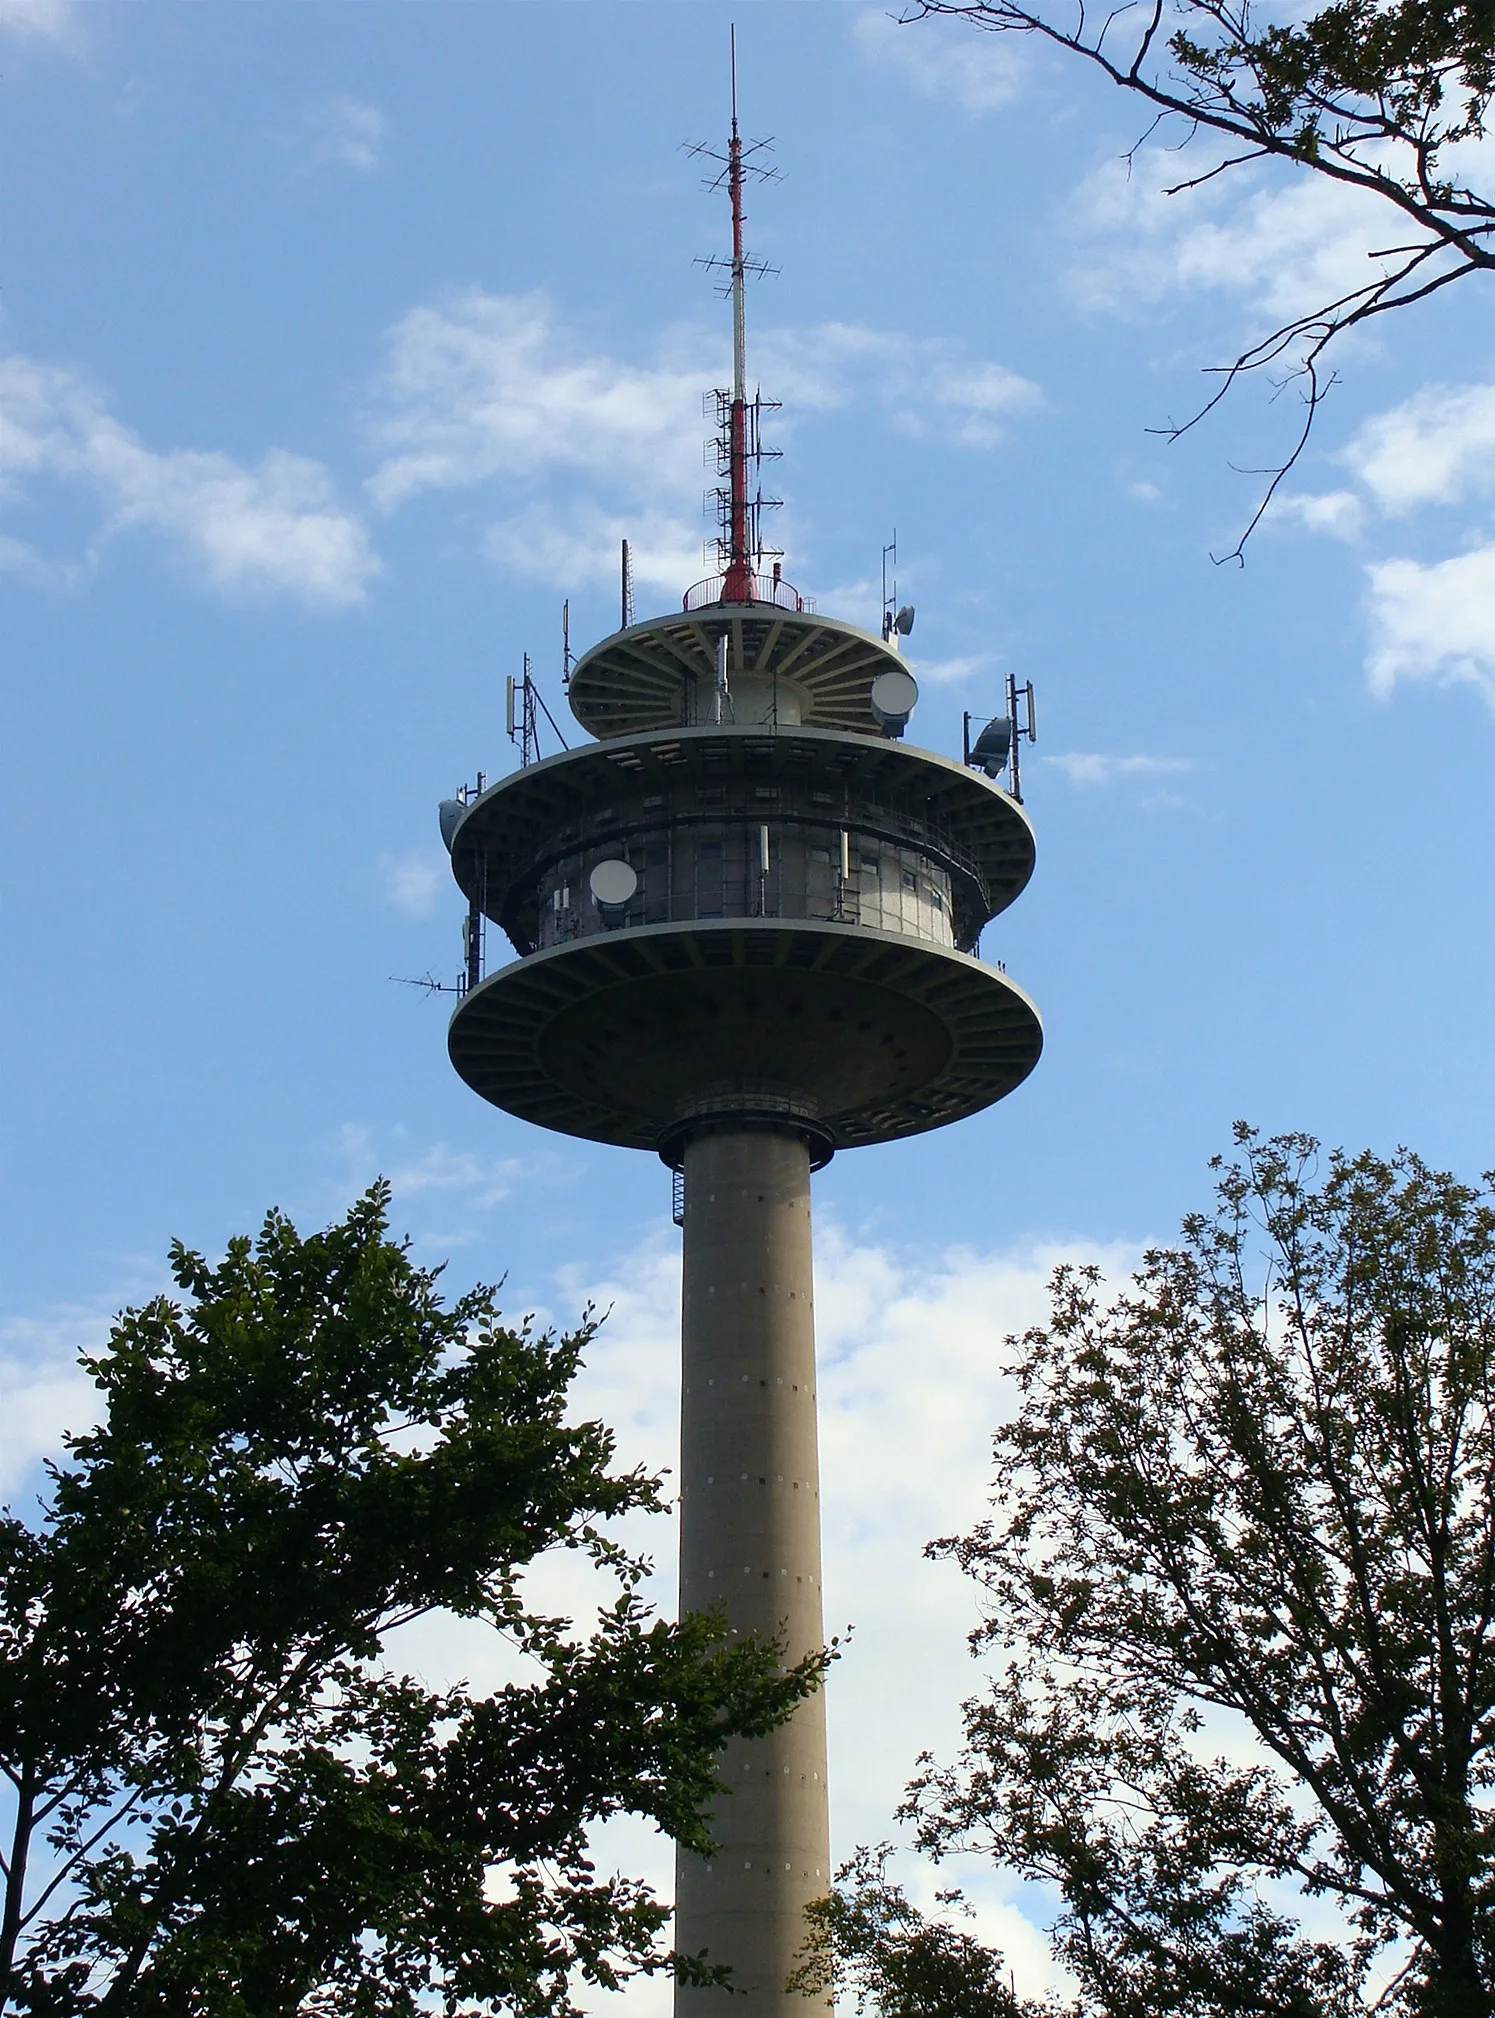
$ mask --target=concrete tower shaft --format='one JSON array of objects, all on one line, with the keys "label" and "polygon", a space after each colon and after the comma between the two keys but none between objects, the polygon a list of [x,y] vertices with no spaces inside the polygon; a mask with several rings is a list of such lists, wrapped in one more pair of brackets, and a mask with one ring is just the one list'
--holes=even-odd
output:
[{"label": "concrete tower shaft", "polygon": [[[733,1632],[781,1636],[787,1661],[823,1645],[809,1153],[799,1134],[761,1128],[750,1131],[715,1129],[692,1136],[684,1152],[685,1224],[683,1276],[681,1610],[723,1607]],[[748,2002],[733,2001],[746,2014],[778,2012],[803,1932],[803,1907],[826,1891],[830,1875],[824,1698],[820,1694],[802,1704],[789,1724],[762,1740],[736,1742],[724,1757],[722,1777],[730,1791],[716,1808],[717,1857],[710,1862],[682,1852],[678,1865],[675,1941],[681,1951],[728,1958]],[[693,2018],[722,2011],[721,1992],[681,1990],[676,2008]]]}]

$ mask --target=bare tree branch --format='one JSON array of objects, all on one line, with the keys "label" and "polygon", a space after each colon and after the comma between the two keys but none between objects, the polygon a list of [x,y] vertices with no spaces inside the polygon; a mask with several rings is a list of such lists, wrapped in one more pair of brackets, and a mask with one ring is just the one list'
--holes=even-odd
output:
[{"label": "bare tree branch", "polygon": [[[910,0],[899,19],[906,25],[934,16],[959,17],[981,32],[1029,35],[1077,58],[1154,109],[1144,138],[1122,157],[1130,170],[1140,149],[1172,118],[1185,122],[1184,147],[1205,130],[1231,143],[1226,158],[1164,189],[1168,196],[1196,190],[1266,160],[1276,160],[1391,204],[1416,230],[1413,239],[1367,257],[1399,262],[1391,272],[1279,324],[1219,369],[1225,382],[1187,422],[1153,430],[1175,440],[1211,412],[1243,376],[1268,367],[1297,345],[1308,346],[1299,373],[1310,380],[1305,424],[1285,458],[1269,470],[1272,481],[1228,559],[1243,560],[1245,546],[1305,448],[1321,401],[1335,381],[1318,370],[1326,348],[1371,317],[1419,303],[1469,273],[1495,271],[1495,190],[1480,191],[1461,179],[1456,147],[1482,137],[1495,88],[1495,37],[1489,10],[1457,0],[1339,0],[1306,21],[1257,23],[1246,0],[1150,0],[1146,7],[1116,6],[1094,33],[1082,5],[1072,10],[1056,0]],[[1126,51],[1113,48],[1120,25],[1138,12]],[[1431,262],[1434,270],[1414,286],[1407,284]]]}]

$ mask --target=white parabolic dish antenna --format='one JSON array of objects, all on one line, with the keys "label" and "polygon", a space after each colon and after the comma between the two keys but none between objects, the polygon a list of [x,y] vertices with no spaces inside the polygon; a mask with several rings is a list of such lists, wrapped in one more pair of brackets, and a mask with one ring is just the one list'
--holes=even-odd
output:
[{"label": "white parabolic dish antenna", "polygon": [[638,888],[637,872],[625,860],[611,859],[597,863],[591,872],[589,882],[592,895],[599,906],[612,907],[625,905],[632,899]]},{"label": "white parabolic dish antenna", "polygon": [[916,705],[920,692],[912,675],[901,669],[890,669],[879,674],[871,684],[870,699],[872,710],[877,719],[885,725],[905,723]]}]

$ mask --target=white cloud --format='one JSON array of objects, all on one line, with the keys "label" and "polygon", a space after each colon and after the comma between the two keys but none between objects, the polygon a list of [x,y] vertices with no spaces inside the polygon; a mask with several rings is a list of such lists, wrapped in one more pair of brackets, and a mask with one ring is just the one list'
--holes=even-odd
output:
[{"label": "white cloud", "polygon": [[36,1470],[42,1460],[63,1457],[62,1438],[65,1431],[81,1432],[99,1420],[101,1395],[78,1363],[79,1353],[97,1351],[107,1337],[110,1319],[97,1310],[63,1309],[36,1320],[10,1319],[0,1323],[0,1387],[6,1398],[0,1417],[0,1498],[12,1504],[29,1483],[42,1484]]},{"label": "white cloud", "polygon": [[[1283,495],[1273,502],[1271,517],[1345,539],[1361,537],[1372,514],[1394,519],[1426,506],[1460,504],[1491,489],[1495,454],[1495,383],[1428,385],[1397,406],[1364,422],[1336,459],[1350,471],[1360,489]],[[1473,684],[1495,705],[1495,545],[1475,542],[1468,551],[1434,563],[1393,556],[1366,565],[1369,648],[1365,667],[1372,691],[1385,697],[1401,680],[1425,680],[1440,685]]]},{"label": "white cloud", "polygon": [[1341,458],[1387,514],[1400,514],[1420,505],[1456,502],[1492,487],[1495,467],[1495,384],[1486,383],[1460,387],[1429,385],[1400,405],[1365,422]]},{"label": "white cloud", "polygon": [[700,487],[701,390],[710,377],[702,359],[638,369],[604,356],[582,356],[541,295],[497,296],[471,289],[438,308],[413,309],[393,330],[375,437],[386,456],[368,486],[377,504],[389,510],[421,491],[472,485],[498,475],[530,477],[557,467],[606,476],[646,476],[667,488]]},{"label": "white cloud", "polygon": [[412,917],[421,918],[431,915],[436,907],[439,894],[448,881],[444,858],[433,850],[416,850],[399,856],[386,856],[381,864],[386,898],[397,909]]},{"label": "white cloud", "polygon": [[988,652],[953,657],[934,661],[920,659],[912,662],[912,669],[921,683],[932,685],[952,685],[960,683],[984,671],[995,663],[995,655]]},{"label": "white cloud", "polygon": [[983,112],[1011,103],[1021,89],[1025,70],[1022,54],[1013,37],[974,31],[967,23],[937,16],[906,24],[884,9],[876,8],[857,16],[854,33],[859,48],[871,60],[898,71],[905,82],[926,97],[949,99],[968,111]]},{"label": "white cloud", "polygon": [[873,630],[880,628],[882,610],[880,581],[871,577],[836,584],[816,591],[816,607],[821,612]]},{"label": "white cloud", "polygon": [[338,167],[366,173],[377,167],[385,128],[384,116],[376,106],[346,95],[335,95],[308,107],[303,114],[295,143],[309,165]]},{"label": "white cloud", "polygon": [[[1068,1242],[983,1253],[960,1251],[920,1256],[854,1237],[832,1223],[817,1233],[816,1290],[827,1631],[855,1630],[829,1682],[833,1856],[842,1859],[857,1844],[897,1834],[891,1817],[922,1748],[952,1757],[959,1740],[959,1705],[980,1683],[965,1642],[977,1612],[974,1591],[951,1565],[924,1558],[926,1541],[974,1525],[987,1511],[991,1433],[1013,1404],[1003,1340],[1046,1316],[1048,1274],[1061,1259],[1096,1259],[1114,1280],[1135,1265],[1132,1253]],[[589,1300],[610,1311],[576,1391],[576,1411],[614,1425],[621,1460],[674,1474],[678,1461],[679,1240],[663,1230],[624,1266],[601,1279],[578,1267],[556,1285],[562,1322]],[[983,1933],[1004,1947],[1021,1988],[1038,1995],[1055,1982],[1045,1940],[999,1874],[978,1866],[968,1873]],[[635,1824],[601,1833],[600,1859],[648,1874],[667,1893],[671,1882],[668,1849]],[[640,1519],[629,1538],[658,1558],[652,1596],[663,1609],[673,1605],[676,1572],[672,1526]],[[583,1572],[563,1562],[543,1599],[580,1610],[584,1601]],[[929,1873],[906,1872],[916,1896],[931,1904]],[[643,1986],[630,1994],[629,2010],[651,2011]]]},{"label": "white cloud", "polygon": [[72,41],[77,31],[77,14],[71,0],[0,0],[0,33],[8,33],[21,38],[62,42]]},{"label": "white cloud", "polygon": [[[1200,188],[1169,196],[1158,186],[1161,172],[1156,155],[1145,151],[1134,164],[1109,160],[1084,179],[1071,202],[1071,223],[1085,247],[1066,277],[1071,294],[1085,306],[1124,314],[1174,293],[1208,290],[1245,296],[1274,323],[1304,313],[1375,279],[1384,266],[1369,256],[1386,244],[1390,209],[1363,192],[1311,173],[1235,171]],[[1206,141],[1195,150],[1167,156],[1169,180],[1204,172],[1214,163]]]},{"label": "white cloud", "polygon": [[1307,530],[1347,540],[1356,539],[1363,529],[1366,515],[1363,500],[1352,491],[1342,489],[1320,494],[1281,492],[1273,499],[1269,509],[1269,519],[1276,522],[1295,522]]},{"label": "white cloud", "polygon": [[1042,406],[1041,388],[996,361],[970,358],[959,344],[941,338],[921,338],[835,321],[801,330],[777,328],[766,331],[757,347],[765,382],[790,405],[822,411],[841,409],[859,402],[874,405],[898,431],[966,447],[992,448],[1003,439],[1006,421]]},{"label": "white cloud", "polygon": [[1105,786],[1124,778],[1151,778],[1186,775],[1196,768],[1191,759],[1140,754],[1076,753],[1045,754],[1044,761],[1063,770],[1072,784],[1082,787]]},{"label": "white cloud", "polygon": [[400,1125],[379,1136],[367,1125],[348,1123],[339,1130],[335,1145],[339,1168],[336,1193],[341,1211],[349,1194],[364,1192],[380,1175],[388,1181],[404,1230],[411,1230],[414,1244],[423,1251],[469,1245],[477,1235],[474,1223],[441,1229],[424,1217],[424,1207],[411,1211],[409,1202],[417,1197],[445,1212],[485,1212],[508,1198],[527,1171],[532,1177],[539,1165],[513,1157],[492,1158],[440,1141],[419,1146],[412,1143],[409,1131]]},{"label": "white cloud", "polygon": [[1490,705],[1495,706],[1495,545],[1487,545],[1431,565],[1400,557],[1373,564],[1367,569],[1371,649],[1366,667],[1373,692],[1387,695],[1399,680],[1429,680],[1441,685],[1472,683]]},{"label": "white cloud", "polygon": [[[621,362],[567,327],[543,295],[498,296],[471,289],[441,304],[413,309],[391,331],[388,364],[374,391],[371,434],[382,458],[367,488],[377,506],[390,511],[423,492],[500,482],[511,504],[487,535],[488,552],[501,564],[537,578],[568,583],[613,578],[621,536],[631,539],[636,579],[644,586],[677,594],[704,572],[702,556],[702,392],[721,380],[726,364],[718,342],[699,331],[675,332],[643,366]],[[978,450],[994,446],[1011,420],[1041,403],[1038,387],[995,361],[971,357],[955,343],[834,322],[805,330],[770,329],[754,339],[753,372],[785,405],[783,432],[791,431],[797,414],[835,411],[857,402],[881,411],[890,427]],[[593,494],[576,497],[578,474]]]},{"label": "white cloud", "polygon": [[28,543],[7,534],[0,534],[0,572],[12,574],[36,587],[56,590],[75,587],[87,571],[84,564],[49,559]]},{"label": "white cloud", "polygon": [[[250,468],[212,451],[155,452],[108,412],[97,394],[74,373],[14,355],[0,360],[0,504],[25,502],[40,481],[74,482],[88,487],[104,509],[93,550],[121,531],[138,527],[164,534],[202,569],[211,585],[222,591],[293,594],[310,603],[336,607],[359,601],[378,565],[359,520],[336,503],[329,475],[319,463],[276,449]],[[11,555],[36,569],[59,568],[22,545]]]},{"label": "white cloud", "polygon": [[628,514],[607,511],[585,499],[569,506],[529,505],[508,519],[491,524],[485,536],[486,550],[500,565],[532,579],[588,587],[620,582],[622,538],[629,539],[631,574],[636,585],[674,597],[711,570],[703,557],[702,527],[651,508]]},{"label": "white cloud", "polygon": [[487,1160],[465,1151],[454,1151],[444,1143],[435,1144],[409,1163],[395,1165],[388,1173],[393,1196],[397,1199],[434,1192],[467,1194],[478,1209],[488,1209],[508,1198],[525,1167],[519,1159]]}]

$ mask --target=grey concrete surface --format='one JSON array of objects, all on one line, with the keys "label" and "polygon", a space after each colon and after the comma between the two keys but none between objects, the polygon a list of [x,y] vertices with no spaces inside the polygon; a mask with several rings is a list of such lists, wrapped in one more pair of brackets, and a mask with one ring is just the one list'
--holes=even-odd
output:
[{"label": "grey concrete surface", "polygon": [[[809,1154],[801,1137],[760,1129],[697,1134],[685,1149],[680,1600],[683,1610],[722,1605],[734,1631],[782,1635],[791,1660],[823,1644]],[[723,1777],[732,1792],[718,1803],[714,1828],[720,1853],[709,1861],[682,1853],[678,1863],[675,1945],[729,1963],[743,1996],[679,1986],[676,1995],[677,2018],[804,2018],[818,2006],[783,1988],[804,1935],[803,1906],[828,1890],[830,1878],[824,1701],[819,1694],[802,1705],[789,1724],[762,1740],[736,1742],[724,1756]]]}]

